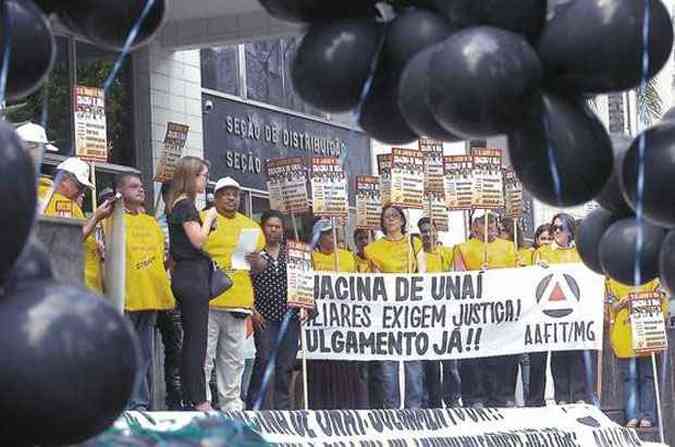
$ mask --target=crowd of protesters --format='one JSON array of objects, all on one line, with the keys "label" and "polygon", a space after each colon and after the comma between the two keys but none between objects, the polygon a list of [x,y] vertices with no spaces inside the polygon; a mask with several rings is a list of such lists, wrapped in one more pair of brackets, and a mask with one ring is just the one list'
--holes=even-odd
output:
[{"label": "crowd of protesters", "polygon": [[[112,191],[108,191],[83,227],[86,285],[101,294],[106,287],[102,266],[105,236],[115,200],[123,201],[126,255],[125,314],[139,336],[144,362],[128,409],[151,409],[151,368],[155,327],[160,330],[165,356],[166,406],[171,410],[194,410],[291,409],[298,406],[292,378],[297,368],[301,325],[315,314],[287,307],[287,217],[274,210],[266,211],[257,223],[239,212],[241,187],[230,177],[216,181],[212,205],[200,211],[197,198],[205,193],[209,177],[209,164],[195,156],[179,159],[172,183],[162,185],[163,210],[155,220],[144,212],[145,194],[140,176],[132,173],[118,174]],[[520,370],[526,406],[545,406],[547,367],[550,363],[556,403],[598,403],[594,388],[595,358],[592,352],[573,351],[551,353],[543,352],[456,361],[308,361],[308,406],[313,409],[480,407],[511,407],[516,405],[516,384]],[[473,216],[469,240],[450,248],[441,244],[434,223],[426,217],[417,222],[419,234],[411,235],[405,211],[390,205],[381,210],[381,238],[363,229],[353,233],[354,253],[336,245],[334,222],[316,219],[309,239],[314,270],[385,274],[469,271],[581,262],[574,244],[576,221],[569,215],[559,214],[536,230],[531,247],[526,245],[513,220],[489,214]],[[624,375],[627,426],[649,428],[656,422],[651,364],[632,350],[627,298],[633,287],[607,280],[607,322],[612,345]],[[85,219],[81,206],[83,193],[91,188],[88,164],[71,157],[58,166],[54,181],[42,179],[40,186],[41,209],[44,214]],[[258,230],[256,249],[246,257],[250,270],[233,270],[232,258],[243,230]],[[232,287],[213,299],[210,287],[214,265],[230,274]],[[244,346],[248,322],[252,325],[256,350],[249,374],[245,374]],[[640,287],[646,291],[659,290],[658,280]],[[404,377],[404,396],[400,396],[400,377]]]}]

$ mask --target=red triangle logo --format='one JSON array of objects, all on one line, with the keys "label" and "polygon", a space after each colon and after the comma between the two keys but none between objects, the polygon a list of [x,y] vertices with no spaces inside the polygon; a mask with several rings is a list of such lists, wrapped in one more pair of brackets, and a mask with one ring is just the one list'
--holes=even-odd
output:
[{"label": "red triangle logo", "polygon": [[567,299],[566,295],[565,295],[560,286],[557,282],[554,288],[549,297],[549,301],[566,301]]}]

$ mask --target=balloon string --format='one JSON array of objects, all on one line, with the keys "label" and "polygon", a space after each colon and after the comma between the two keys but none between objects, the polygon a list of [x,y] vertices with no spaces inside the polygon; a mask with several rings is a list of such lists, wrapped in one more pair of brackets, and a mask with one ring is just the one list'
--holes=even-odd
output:
[{"label": "balloon string", "polygon": [[[643,215],[644,183],[646,136],[644,131],[639,135],[638,156],[637,195],[636,205],[635,209],[638,227],[636,242],[636,252],[634,270],[634,285],[638,285],[642,283],[641,272],[641,264],[640,260],[644,241],[644,230],[642,225]],[[645,92],[647,86],[649,71],[649,46],[651,13],[650,9],[649,0],[644,0],[644,19],[642,31],[642,73],[640,89]]]},{"label": "balloon string", "polygon": [[3,41],[2,68],[0,71],[0,103],[4,109],[6,95],[6,90],[9,64],[10,62],[11,52],[12,22],[8,6],[6,1],[2,0],[2,5],[3,25],[4,29],[3,36]]},{"label": "balloon string", "polygon": [[119,56],[116,61],[114,66],[103,85],[104,92],[106,93],[112,84],[122,66],[127,55],[128,55],[144,21],[148,15],[156,0],[147,0],[147,1],[141,13],[128,34],[125,43]]},{"label": "balloon string", "polygon": [[380,58],[383,51],[386,39],[389,22],[384,22],[383,29],[376,52],[371,62],[370,71],[367,79],[362,89],[357,107],[354,110],[358,122],[362,111],[363,106],[374,82],[378,67]]},{"label": "balloon string", "polygon": [[547,153],[554,189],[559,206],[562,206],[562,193],[561,180],[553,146],[550,135],[550,125],[546,113],[542,114],[545,134],[545,136],[547,143]]},{"label": "balloon string", "polygon": [[267,363],[259,391],[254,404],[253,410],[256,411],[260,410],[272,375],[275,368],[277,355],[287,331],[292,317],[293,317],[293,310],[289,309],[286,314],[282,322],[274,347],[274,349]]}]

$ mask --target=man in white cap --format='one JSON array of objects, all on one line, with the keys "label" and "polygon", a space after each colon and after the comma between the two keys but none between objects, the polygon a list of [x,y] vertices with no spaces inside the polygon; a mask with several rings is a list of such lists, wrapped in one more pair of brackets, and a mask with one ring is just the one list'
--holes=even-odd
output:
[{"label": "man in white cap", "polygon": [[29,122],[15,128],[17,133],[24,143],[24,147],[30,154],[37,169],[41,162],[43,151],[45,150],[53,152],[58,152],[58,148],[52,145],[48,139],[45,129],[41,126],[31,122]]},{"label": "man in white cap", "polygon": [[[66,217],[86,220],[85,215],[77,202],[88,188],[93,191],[94,187],[90,181],[90,173],[88,164],[76,157],[70,157],[57,166],[56,178],[53,186],[41,181],[38,193],[39,199],[42,203],[44,215]],[[98,223],[112,214],[113,208],[113,199],[105,201],[93,214],[86,222],[83,228],[85,274],[85,285],[92,290],[100,294],[103,293],[101,257],[99,246],[93,233]]]},{"label": "man in white cap", "polygon": [[[241,397],[241,381],[244,364],[243,344],[246,336],[245,329],[245,321],[253,311],[254,295],[249,270],[233,270],[232,259],[243,232],[257,232],[256,239],[255,251],[245,254],[246,259],[253,267],[263,262],[259,253],[265,246],[265,239],[259,224],[238,212],[240,204],[240,184],[230,176],[219,180],[214,187],[215,206],[218,213],[215,230],[211,234],[203,248],[220,268],[229,273],[234,285],[219,297],[210,301],[207,351],[205,373],[208,384],[215,363],[218,394],[218,399],[221,410],[242,410],[244,406]],[[207,400],[212,401],[211,391],[207,386]]]}]

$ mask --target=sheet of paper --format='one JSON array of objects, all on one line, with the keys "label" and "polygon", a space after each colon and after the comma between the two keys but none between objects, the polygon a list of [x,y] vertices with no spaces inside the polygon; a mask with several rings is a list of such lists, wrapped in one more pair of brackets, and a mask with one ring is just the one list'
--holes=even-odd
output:
[{"label": "sheet of paper", "polygon": [[233,253],[231,260],[231,265],[233,270],[245,270],[250,271],[251,267],[246,258],[246,256],[256,251],[256,247],[259,234],[259,229],[245,229],[241,231],[238,245]]}]

